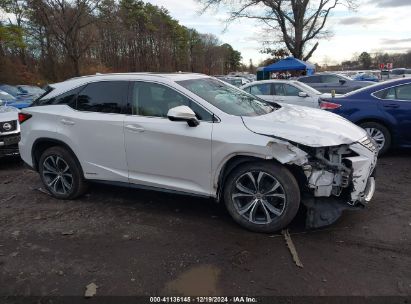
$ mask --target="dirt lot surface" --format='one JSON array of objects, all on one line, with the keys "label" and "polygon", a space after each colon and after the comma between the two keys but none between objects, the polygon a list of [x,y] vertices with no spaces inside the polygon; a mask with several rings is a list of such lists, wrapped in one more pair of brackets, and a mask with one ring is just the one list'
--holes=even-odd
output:
[{"label": "dirt lot surface", "polygon": [[267,235],[248,232],[234,223],[222,207],[210,200],[93,184],[86,196],[74,201],[59,201],[38,190],[42,186],[37,173],[30,171],[17,159],[0,160],[0,295],[74,295],[83,296],[87,284],[96,283],[98,295],[356,295],[411,295],[411,150],[393,153],[380,159],[377,178],[377,193],[366,210],[345,213],[337,223],[330,227],[313,231],[304,230],[303,218],[298,218],[289,226],[290,234],[304,268],[295,266],[282,234]]}]

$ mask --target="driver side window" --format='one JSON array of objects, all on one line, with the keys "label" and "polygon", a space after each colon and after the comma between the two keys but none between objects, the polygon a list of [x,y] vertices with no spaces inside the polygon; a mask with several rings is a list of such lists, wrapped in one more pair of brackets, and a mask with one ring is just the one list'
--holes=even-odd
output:
[{"label": "driver side window", "polygon": [[322,75],[322,83],[339,83],[340,78],[334,75]]},{"label": "driver side window", "polygon": [[131,98],[132,115],[167,118],[167,114],[170,109],[175,107],[184,105],[190,107],[195,113],[198,119],[204,121],[213,121],[212,115],[207,111],[188,98],[176,91],[170,88],[160,84],[147,82],[134,82],[131,92],[130,100]]}]

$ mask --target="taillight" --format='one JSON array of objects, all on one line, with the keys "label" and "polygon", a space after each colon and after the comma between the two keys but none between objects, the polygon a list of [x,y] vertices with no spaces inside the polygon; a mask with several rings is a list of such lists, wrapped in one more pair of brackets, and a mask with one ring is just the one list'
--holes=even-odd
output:
[{"label": "taillight", "polygon": [[18,113],[18,119],[20,124],[21,124],[27,120],[32,117],[32,115],[25,113],[20,113],[22,112]]},{"label": "taillight", "polygon": [[320,109],[329,110],[331,110],[336,109],[341,107],[341,104],[339,104],[327,101],[321,100],[320,103]]}]

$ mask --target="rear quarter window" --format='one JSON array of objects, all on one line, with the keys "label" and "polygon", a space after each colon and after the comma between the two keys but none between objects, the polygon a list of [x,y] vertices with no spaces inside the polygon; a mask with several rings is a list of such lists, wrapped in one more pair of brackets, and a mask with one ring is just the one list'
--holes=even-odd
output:
[{"label": "rear quarter window", "polygon": [[[33,106],[37,106],[56,105],[67,105],[73,108],[75,108],[76,104],[76,99],[78,94],[84,87],[85,86],[81,86],[74,89],[68,91],[59,95],[49,98],[46,96],[42,98],[41,97],[37,100]],[[46,95],[51,92],[51,91],[46,94]]]},{"label": "rear quarter window", "polygon": [[303,82],[304,83],[321,83],[321,79],[320,76],[310,76],[308,77],[304,77],[299,79],[299,81]]}]

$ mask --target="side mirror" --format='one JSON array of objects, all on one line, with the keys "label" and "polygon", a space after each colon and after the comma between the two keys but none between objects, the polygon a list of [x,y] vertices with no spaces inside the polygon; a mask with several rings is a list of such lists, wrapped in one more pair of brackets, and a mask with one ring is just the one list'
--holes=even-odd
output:
[{"label": "side mirror", "polygon": [[344,85],[346,82],[346,80],[342,79],[339,80],[340,85]]},{"label": "side mirror", "polygon": [[299,92],[298,95],[300,97],[304,97],[302,98],[308,97],[308,94],[305,92]]},{"label": "side mirror", "polygon": [[200,122],[198,120],[195,114],[192,110],[192,109],[187,106],[179,106],[172,108],[168,111],[167,116],[171,121],[186,121],[187,123],[190,127],[194,127],[198,126]]}]

